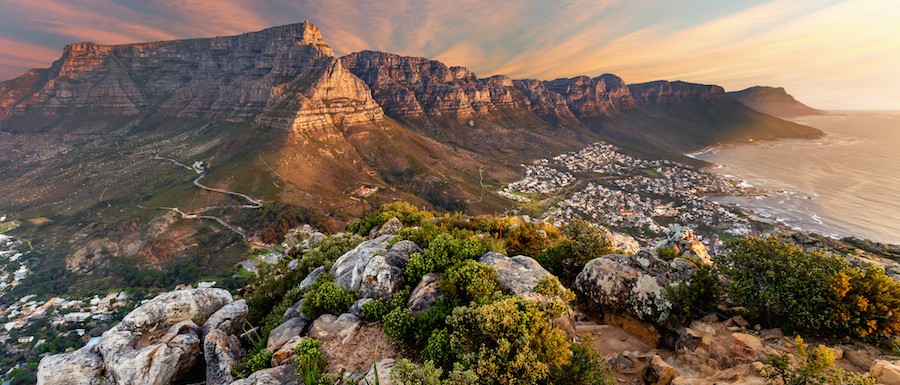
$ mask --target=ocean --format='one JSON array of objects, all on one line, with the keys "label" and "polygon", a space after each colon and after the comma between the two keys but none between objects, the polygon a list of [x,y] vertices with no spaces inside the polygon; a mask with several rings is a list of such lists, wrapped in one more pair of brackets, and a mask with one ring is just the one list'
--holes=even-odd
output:
[{"label": "ocean", "polygon": [[778,221],[794,229],[812,232],[834,237],[853,236],[900,245],[900,111],[829,111],[826,115],[801,117],[790,120],[823,130],[827,136],[817,140],[787,140],[736,145],[713,149],[693,156],[716,164],[709,171],[770,192],[766,196],[748,197],[720,197],[712,198],[725,204],[735,204],[765,218]]}]

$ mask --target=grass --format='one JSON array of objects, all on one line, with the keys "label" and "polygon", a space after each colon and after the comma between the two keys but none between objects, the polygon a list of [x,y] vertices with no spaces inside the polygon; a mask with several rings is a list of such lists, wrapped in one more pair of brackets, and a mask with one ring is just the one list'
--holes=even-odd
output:
[{"label": "grass", "polygon": [[13,230],[19,227],[19,223],[15,221],[8,221],[0,223],[0,234]]}]

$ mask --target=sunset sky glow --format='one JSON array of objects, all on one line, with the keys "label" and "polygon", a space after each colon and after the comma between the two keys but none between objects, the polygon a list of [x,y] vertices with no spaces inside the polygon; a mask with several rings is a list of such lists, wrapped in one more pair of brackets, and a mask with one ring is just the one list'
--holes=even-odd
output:
[{"label": "sunset sky glow", "polygon": [[782,86],[800,100],[821,109],[900,109],[900,0],[743,1],[695,0],[518,1],[422,0],[279,0],[257,1],[223,0],[0,0],[0,79],[13,79],[31,68],[46,68],[59,57],[65,44],[83,41],[111,44],[236,34],[306,20],[316,23],[337,55],[368,49],[438,59],[450,65],[464,65],[483,77],[501,73],[516,78],[550,79],[580,75],[617,74],[631,84],[660,79],[719,84],[731,91],[755,85]]}]

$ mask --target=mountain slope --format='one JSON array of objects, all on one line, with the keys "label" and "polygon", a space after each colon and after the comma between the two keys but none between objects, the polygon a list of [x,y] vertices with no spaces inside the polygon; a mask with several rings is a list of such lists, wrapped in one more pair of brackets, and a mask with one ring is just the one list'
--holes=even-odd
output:
[{"label": "mountain slope", "polygon": [[820,110],[814,109],[798,101],[781,87],[776,88],[774,87],[756,86],[739,91],[727,93],[734,99],[751,108],[764,113],[775,116],[785,118],[808,115],[814,115],[823,114],[824,112]]}]

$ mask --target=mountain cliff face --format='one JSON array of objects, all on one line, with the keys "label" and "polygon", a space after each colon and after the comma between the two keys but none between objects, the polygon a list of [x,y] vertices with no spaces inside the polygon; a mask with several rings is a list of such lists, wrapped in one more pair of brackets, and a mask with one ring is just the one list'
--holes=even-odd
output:
[{"label": "mountain cliff face", "polygon": [[455,139],[463,141],[478,140],[465,134],[470,128],[492,123],[503,126],[517,125],[541,129],[553,128],[555,138],[598,136],[631,150],[648,155],[673,157],[707,146],[750,139],[769,139],[783,137],[814,137],[822,134],[818,130],[777,119],[746,107],[734,100],[719,86],[663,81],[629,85],[616,75],[606,74],[594,78],[583,76],[545,81],[528,79],[515,81],[501,75],[480,79],[463,67],[450,67],[433,60],[363,50],[340,59],[346,67],[369,85],[376,101],[383,106],[388,115],[434,134],[432,127],[455,127]]},{"label": "mountain cliff face", "polygon": [[808,115],[814,115],[823,114],[824,112],[820,110],[814,109],[798,101],[781,87],[776,88],[774,87],[756,86],[739,91],[727,93],[732,98],[753,109],[771,115],[785,118]]},{"label": "mountain cliff face", "polygon": [[37,70],[0,87],[0,119],[4,119],[3,126],[15,130],[37,131],[49,128],[59,121],[87,115],[131,117],[149,115],[165,118],[188,118],[238,122],[256,119],[265,126],[287,126],[297,130],[322,127],[330,124],[379,122],[382,117],[381,109],[372,99],[365,85],[342,67],[316,27],[309,23],[299,23],[236,36],[108,46],[87,42],[66,46],[62,57],[47,70]]}]

